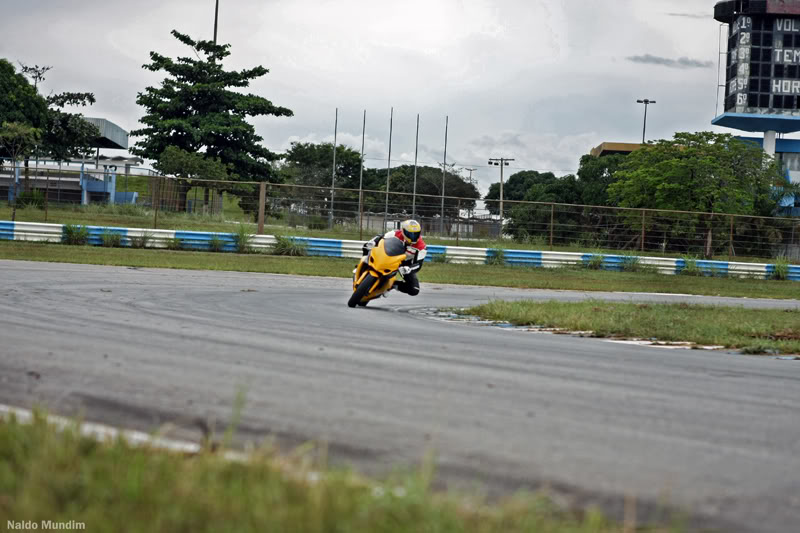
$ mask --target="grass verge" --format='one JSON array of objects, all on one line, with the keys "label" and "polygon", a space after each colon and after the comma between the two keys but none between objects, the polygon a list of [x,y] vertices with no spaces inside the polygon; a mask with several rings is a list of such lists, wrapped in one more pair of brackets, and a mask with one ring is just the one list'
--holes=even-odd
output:
[{"label": "grass verge", "polygon": [[[671,293],[736,297],[789,299],[800,299],[800,283],[789,281],[771,281],[750,279],[671,276],[648,272],[615,272],[580,269],[554,269],[485,265],[430,263],[425,266],[420,276],[422,282],[537,289],[594,291]],[[62,245],[0,240],[0,259],[40,261],[157,268],[170,268],[200,270],[219,270],[349,278],[356,260],[321,257],[280,257],[261,254],[217,254],[197,251],[187,252],[183,251]]]},{"label": "grass verge", "polygon": [[286,462],[269,450],[259,451],[243,462],[226,460],[210,451],[188,456],[141,447],[132,447],[121,440],[102,443],[81,436],[75,427],[58,432],[40,414],[29,424],[21,424],[12,419],[0,422],[0,517],[15,522],[75,522],[85,524],[85,531],[116,531],[156,533],[231,531],[242,532],[286,531],[294,533],[315,532],[371,532],[392,533],[425,531],[470,533],[474,532],[609,533],[622,530],[593,510],[579,516],[558,511],[543,497],[520,495],[505,503],[490,506],[479,499],[431,492],[432,468],[424,467],[417,473],[396,475],[382,483],[367,483],[349,471],[324,468],[311,472],[309,461],[296,457],[289,476]]},{"label": "grass verge", "polygon": [[463,312],[491,320],[506,321],[516,325],[532,325],[578,331],[592,331],[594,336],[653,339],[665,342],[691,342],[703,345],[712,345],[741,350],[749,354],[800,354],[800,310],[756,310],[737,307],[724,307],[681,304],[640,304],[593,301],[575,303],[519,301],[515,302],[494,301],[487,304],[469,309]]}]

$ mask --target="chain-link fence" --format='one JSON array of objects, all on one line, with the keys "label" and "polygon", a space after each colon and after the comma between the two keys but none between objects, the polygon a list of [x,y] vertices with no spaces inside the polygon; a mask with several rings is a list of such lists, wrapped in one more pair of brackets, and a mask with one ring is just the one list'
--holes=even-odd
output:
[{"label": "chain-link fence", "polygon": [[[43,195],[45,205],[57,203],[131,203],[153,210],[155,227],[159,212],[233,216],[259,222],[259,231],[263,233],[265,226],[299,230],[319,236],[364,239],[398,227],[401,221],[413,217],[420,221],[427,239],[441,239],[453,244],[482,246],[482,241],[512,240],[520,246],[548,249],[592,250],[597,249],[705,257],[766,258],[782,256],[800,260],[800,218],[780,217],[756,217],[724,214],[634,209],[548,203],[505,201],[502,229],[495,202],[487,204],[478,199],[366,190],[342,189],[270,183],[187,180],[158,176],[110,176],[108,172],[35,170],[29,169],[27,181],[20,175],[17,198],[30,201],[34,194]],[[10,169],[7,165],[0,173],[0,198],[8,197],[12,182]]]}]

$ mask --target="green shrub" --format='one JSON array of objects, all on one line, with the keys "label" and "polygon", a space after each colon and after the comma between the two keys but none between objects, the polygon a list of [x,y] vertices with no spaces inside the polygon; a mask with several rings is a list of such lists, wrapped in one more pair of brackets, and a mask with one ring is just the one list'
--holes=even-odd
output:
[{"label": "green shrub", "polygon": [[109,230],[105,230],[101,236],[102,244],[103,247],[122,247],[122,236],[118,233],[113,232]]},{"label": "green shrub", "polygon": [[31,190],[33,191],[22,192],[17,197],[16,203],[19,208],[33,208],[44,209],[45,197],[43,192],[39,190]]},{"label": "green shrub", "polygon": [[591,270],[603,270],[604,266],[605,256],[600,253],[592,253],[590,259],[585,263],[585,267]]},{"label": "green shrub", "polygon": [[169,250],[183,250],[183,244],[180,238],[174,237],[166,240],[166,245]]},{"label": "green shrub", "polygon": [[621,270],[625,272],[638,272],[643,270],[643,266],[639,257],[631,253],[626,253],[621,256]]},{"label": "green shrub", "polygon": [[129,237],[130,242],[132,248],[136,248],[140,249],[147,248],[153,237],[152,233],[143,230],[141,236],[133,236]]},{"label": "green shrub", "polygon": [[774,266],[773,264],[774,269],[769,279],[775,280],[784,281],[789,279],[790,267],[790,263],[788,259],[784,256],[779,256],[775,261]]},{"label": "green shrub", "polygon": [[306,244],[297,242],[291,238],[282,236],[275,236],[276,241],[272,246],[270,254],[284,256],[304,256],[308,255],[308,248]]},{"label": "green shrub", "polygon": [[692,276],[703,276],[704,274],[702,270],[697,263],[698,259],[693,256],[682,256],[681,258],[684,262],[684,268],[680,272],[681,275]]},{"label": "green shrub", "polygon": [[249,228],[244,224],[239,224],[234,235],[234,241],[238,253],[248,253],[252,252],[252,242],[253,236],[249,232]]},{"label": "green shrub", "polygon": [[62,242],[69,245],[86,245],[89,241],[89,231],[86,226],[67,224],[63,226],[62,235]]},{"label": "green shrub", "polygon": [[449,264],[452,260],[447,256],[446,252],[441,254],[436,254],[431,256],[431,262],[433,263],[444,264]]},{"label": "green shrub", "polygon": [[487,265],[504,266],[506,263],[506,257],[504,249],[495,249],[491,250],[492,254],[487,257],[486,263]]},{"label": "green shrub", "polygon": [[208,247],[211,252],[220,252],[224,251],[225,241],[220,236],[216,234],[212,234],[212,235],[208,242]]}]

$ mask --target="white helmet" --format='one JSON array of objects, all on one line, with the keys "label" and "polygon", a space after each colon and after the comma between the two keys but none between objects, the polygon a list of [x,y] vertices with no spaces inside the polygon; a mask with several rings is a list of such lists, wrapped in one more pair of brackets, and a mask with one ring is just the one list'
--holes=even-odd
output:
[{"label": "white helmet", "polygon": [[415,220],[407,220],[401,223],[400,227],[403,233],[404,239],[407,244],[416,244],[421,236],[422,228],[420,224]]}]

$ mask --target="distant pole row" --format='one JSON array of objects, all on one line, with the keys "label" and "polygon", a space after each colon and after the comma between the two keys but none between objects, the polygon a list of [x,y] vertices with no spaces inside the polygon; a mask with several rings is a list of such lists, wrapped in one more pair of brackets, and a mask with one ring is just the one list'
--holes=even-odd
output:
[{"label": "distant pole row", "polygon": [[[393,137],[393,124],[394,112],[392,107],[390,111],[389,136],[385,200],[383,226],[386,230],[389,207],[389,198],[391,181],[391,160]],[[335,112],[332,173],[331,196],[329,218],[329,227],[332,228],[335,222],[334,211],[334,202],[337,172],[336,159],[336,151],[338,139],[338,107]],[[412,217],[416,219],[416,199],[418,168],[419,142],[420,117],[417,113],[416,121],[415,152],[412,203]],[[440,230],[444,232],[444,203],[447,157],[447,149],[449,122],[449,116],[446,116],[442,181],[441,192],[441,215]],[[366,110],[363,110],[361,154],[361,168],[359,178],[359,190],[363,192],[363,170],[365,161]],[[363,193],[359,192],[359,213],[363,212]],[[469,169],[471,177],[473,169]]]}]

